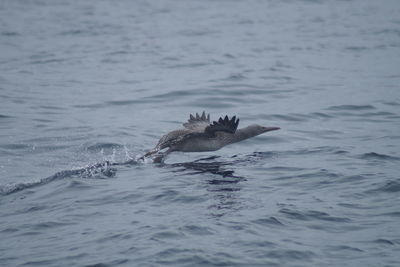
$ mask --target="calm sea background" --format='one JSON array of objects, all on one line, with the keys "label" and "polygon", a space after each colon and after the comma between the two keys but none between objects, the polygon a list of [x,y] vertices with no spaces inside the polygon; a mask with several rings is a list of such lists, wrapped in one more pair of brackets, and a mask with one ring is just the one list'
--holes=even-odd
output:
[{"label": "calm sea background", "polygon": [[[400,267],[400,0],[371,1],[366,0],[338,1],[321,0],[173,1],[133,1],[1,0],[0,5],[0,266],[342,266]],[[155,145],[162,134],[180,127],[190,114],[205,110],[215,121],[219,116],[238,115],[242,127],[254,123],[282,128],[214,152],[200,153],[174,153],[162,164],[138,162],[137,158]]]}]

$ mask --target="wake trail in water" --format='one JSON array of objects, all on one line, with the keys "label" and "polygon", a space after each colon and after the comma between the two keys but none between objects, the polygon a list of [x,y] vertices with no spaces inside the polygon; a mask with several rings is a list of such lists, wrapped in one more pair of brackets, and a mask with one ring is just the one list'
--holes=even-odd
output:
[{"label": "wake trail in water", "polygon": [[35,181],[17,183],[13,183],[4,185],[0,185],[0,195],[8,195],[25,189],[32,188],[38,186],[47,184],[54,181],[63,179],[68,178],[72,178],[76,177],[81,178],[85,178],[104,179],[113,177],[116,173],[116,168],[113,166],[133,165],[138,163],[134,160],[130,160],[121,163],[106,161],[102,162],[82,168],[70,170],[64,170],[56,173],[48,177]]}]

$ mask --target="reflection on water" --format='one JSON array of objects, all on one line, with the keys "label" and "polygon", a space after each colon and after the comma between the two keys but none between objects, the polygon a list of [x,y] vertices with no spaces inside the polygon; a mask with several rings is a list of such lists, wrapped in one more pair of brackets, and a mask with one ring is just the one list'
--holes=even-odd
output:
[{"label": "reflection on water", "polygon": [[175,169],[173,172],[182,172],[186,175],[207,174],[214,174],[211,176],[202,176],[207,177],[205,181],[207,185],[207,190],[211,195],[213,199],[213,204],[209,205],[208,208],[212,217],[221,217],[227,214],[238,210],[241,208],[242,204],[239,198],[238,194],[241,189],[240,182],[243,182],[247,180],[245,177],[236,175],[233,166],[242,160],[237,159],[229,161],[218,161],[219,156],[212,156],[210,157],[202,158],[191,162],[187,162],[170,164],[164,164]]},{"label": "reflection on water", "polygon": [[[189,174],[195,175],[193,174],[210,173],[215,174],[223,177],[224,178],[234,178],[234,182],[236,183],[245,178],[234,175],[234,170],[226,167],[232,166],[235,162],[231,162],[213,161],[220,156],[210,156],[212,157],[203,158],[190,162],[178,163],[170,164],[171,167],[181,167],[181,169],[174,171],[177,172],[188,170],[194,170],[196,171]],[[219,184],[230,183],[231,180],[227,179],[221,180],[214,180],[211,183]]]}]

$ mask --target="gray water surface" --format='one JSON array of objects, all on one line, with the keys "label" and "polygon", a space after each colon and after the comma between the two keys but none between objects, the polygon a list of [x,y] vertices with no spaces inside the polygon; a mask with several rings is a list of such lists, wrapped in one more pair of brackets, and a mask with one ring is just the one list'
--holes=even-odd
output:
[{"label": "gray water surface", "polygon": [[[3,0],[0,4],[0,266],[380,266],[400,266],[400,2],[395,0],[375,1],[269,1],[259,0],[237,1],[69,1],[63,0],[19,1]],[[172,154],[161,164],[137,161],[138,157],[154,146],[162,134],[180,127],[190,114],[205,110],[215,120],[224,115],[239,116],[241,127],[256,123],[267,126],[278,126],[282,129],[213,152]]]}]

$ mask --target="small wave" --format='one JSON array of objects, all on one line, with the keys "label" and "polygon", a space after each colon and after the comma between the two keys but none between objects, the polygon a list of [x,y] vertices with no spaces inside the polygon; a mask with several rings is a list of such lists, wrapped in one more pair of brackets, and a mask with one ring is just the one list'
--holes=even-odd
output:
[{"label": "small wave", "polygon": [[63,36],[78,35],[83,35],[88,33],[89,32],[85,30],[75,29],[73,30],[63,31],[59,33],[59,34]]},{"label": "small wave", "polygon": [[134,53],[126,50],[117,50],[119,51],[115,51],[111,52],[105,54],[109,56],[119,55],[123,55],[123,56],[132,54]]},{"label": "small wave", "polygon": [[128,259],[119,259],[115,260],[112,260],[108,262],[99,262],[94,264],[84,265],[84,267],[102,267],[115,266],[129,263],[130,260]]},{"label": "small wave", "polygon": [[345,47],[345,50],[356,51],[362,51],[367,50],[370,48],[363,46],[349,46]]},{"label": "small wave", "polygon": [[375,243],[389,245],[395,245],[395,243],[387,239],[379,238],[381,239],[377,239],[373,241]]},{"label": "small wave", "polygon": [[212,235],[213,233],[213,231],[208,227],[204,227],[196,225],[186,225],[180,228],[184,233],[187,233],[193,235],[197,235],[201,236],[208,235]]},{"label": "small wave", "polygon": [[84,182],[76,180],[72,180],[68,185],[68,188],[79,189],[86,189],[91,187],[90,185]]},{"label": "small wave", "polygon": [[273,120],[281,120],[291,122],[299,122],[306,121],[308,120],[308,116],[301,114],[293,114],[285,115],[277,114],[273,114],[271,115],[267,115],[261,116],[264,118],[262,119]]},{"label": "small wave", "polygon": [[312,211],[314,210],[302,212],[289,209],[285,208],[278,211],[292,218],[305,221],[315,220],[315,219],[319,220],[337,222],[347,222],[345,223],[352,221],[348,218],[340,217],[336,217],[332,216],[327,213],[318,211]]},{"label": "small wave", "polygon": [[[40,105],[42,106],[37,107],[41,109],[54,110],[65,110],[65,108],[56,106],[46,105]],[[58,114],[57,112],[56,114]]]},{"label": "small wave", "polygon": [[400,217],[400,211],[396,212],[391,212],[380,214],[380,215],[384,216],[388,216],[393,217],[391,216],[396,217]]},{"label": "small wave", "polygon": [[400,192],[400,181],[398,180],[396,181],[389,181],[387,182],[383,185],[378,187],[378,188],[371,190],[367,191],[367,193],[375,192],[379,192],[392,193]]},{"label": "small wave", "polygon": [[73,107],[79,108],[83,108],[96,109],[105,107],[106,105],[102,103],[95,103],[91,104],[83,104],[73,105]]},{"label": "small wave", "polygon": [[368,160],[372,159],[383,160],[400,160],[400,157],[391,156],[389,155],[381,154],[374,152],[369,152],[371,153],[366,153],[359,156],[359,158]]},{"label": "small wave", "polygon": [[322,119],[332,118],[332,116],[325,113],[319,112],[312,112],[314,113],[310,113],[310,117],[311,116],[315,118],[324,118]]},{"label": "small wave", "polygon": [[395,114],[390,112],[382,111],[380,112],[371,112],[360,114],[360,116],[367,117],[375,117],[384,116],[390,118],[397,118],[399,117]]},{"label": "small wave", "polygon": [[345,245],[341,245],[339,246],[334,246],[333,245],[332,250],[342,250],[349,251],[362,252],[364,251],[358,248]]},{"label": "small wave", "polygon": [[211,64],[212,63],[204,62],[192,62],[194,63],[180,64],[176,64],[168,66],[168,68],[174,69],[175,68],[180,68],[184,69],[189,68],[194,68],[206,66]]},{"label": "small wave", "polygon": [[298,172],[303,171],[308,169],[304,168],[296,167],[282,166],[276,166],[272,167],[266,168],[266,170],[271,171],[276,171],[293,172]]},{"label": "small wave", "polygon": [[32,226],[34,230],[46,229],[60,227],[67,225],[71,225],[72,223],[63,222],[53,221],[48,221],[44,222],[41,222],[36,224]]},{"label": "small wave", "polygon": [[1,35],[4,36],[18,36],[19,34],[20,33],[9,31],[5,31],[1,32]]},{"label": "small wave", "polygon": [[32,145],[25,144],[19,143],[21,144],[6,144],[1,146],[2,148],[7,149],[13,150],[26,149],[31,149],[32,147]]},{"label": "small wave", "polygon": [[[245,266],[246,264],[242,263],[237,259],[237,255],[220,252],[215,253],[212,257],[206,255],[204,250],[200,249],[184,248],[186,249],[176,248],[167,248],[163,250],[158,252],[150,257],[155,259],[155,266]],[[145,263],[141,265],[149,265],[147,259]]]},{"label": "small wave", "polygon": [[400,103],[393,101],[389,101],[387,102],[381,102],[385,105],[392,106],[400,106]]},{"label": "small wave", "polygon": [[341,111],[354,111],[367,110],[371,110],[375,109],[375,107],[371,105],[339,105],[337,106],[333,106],[326,108],[326,110]]},{"label": "small wave", "polygon": [[347,154],[350,152],[343,150],[339,150],[333,153],[334,154]]},{"label": "small wave", "polygon": [[260,225],[270,226],[273,225],[278,225],[280,226],[285,225],[276,218],[272,216],[268,218],[263,218],[252,221],[254,223]]},{"label": "small wave", "polygon": [[311,136],[318,138],[325,139],[338,139],[341,137],[338,137],[344,133],[339,131],[333,130],[317,130],[313,129],[312,131],[308,130],[295,130],[295,132],[297,132],[302,133],[306,135]]},{"label": "small wave", "polygon": [[189,37],[196,36],[204,36],[211,35],[216,36],[220,34],[220,32],[219,31],[214,29],[215,30],[207,29],[199,29],[195,30],[189,29],[191,30],[187,29],[189,30],[181,30],[177,33],[183,36]]},{"label": "small wave", "polygon": [[339,147],[327,146],[319,146],[321,147],[317,147],[301,149],[293,151],[288,151],[282,152],[282,154],[289,155],[308,155],[312,154],[329,153],[329,154],[332,153],[334,154],[338,152],[343,153],[341,149]]},{"label": "small wave", "polygon": [[243,74],[239,73],[234,73],[230,74],[227,78],[221,79],[224,81],[237,81],[249,79]]},{"label": "small wave", "polygon": [[400,34],[400,30],[395,28],[386,28],[388,29],[379,30],[374,32],[374,34],[379,35],[383,34],[384,35],[390,35],[399,36]]},{"label": "small wave", "polygon": [[0,119],[7,118],[13,118],[11,116],[0,114]]},{"label": "small wave", "polygon": [[66,61],[66,59],[58,58],[52,58],[54,59],[50,59],[34,60],[29,62],[29,64],[34,64],[32,65],[41,64],[58,63]]},{"label": "small wave", "polygon": [[301,260],[311,260],[315,255],[313,252],[309,251],[289,250],[275,250],[267,253],[268,256],[272,258],[283,259],[288,260],[286,259]]}]

